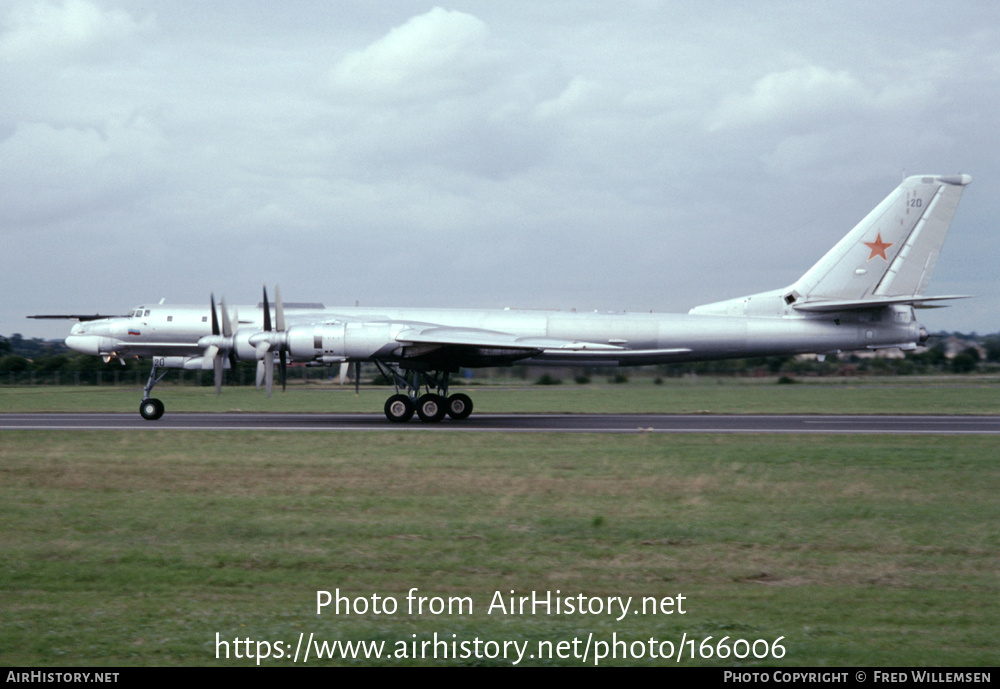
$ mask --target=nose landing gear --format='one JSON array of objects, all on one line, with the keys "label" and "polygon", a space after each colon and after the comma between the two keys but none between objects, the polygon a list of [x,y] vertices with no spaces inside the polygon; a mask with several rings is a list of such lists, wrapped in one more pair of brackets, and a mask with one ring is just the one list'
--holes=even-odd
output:
[{"label": "nose landing gear", "polygon": [[148,421],[154,421],[159,419],[163,416],[165,408],[163,403],[159,399],[151,398],[149,396],[154,386],[166,375],[167,371],[165,369],[158,377],[156,374],[157,366],[155,357],[150,374],[143,392],[143,398],[139,406],[139,411],[142,418]]}]

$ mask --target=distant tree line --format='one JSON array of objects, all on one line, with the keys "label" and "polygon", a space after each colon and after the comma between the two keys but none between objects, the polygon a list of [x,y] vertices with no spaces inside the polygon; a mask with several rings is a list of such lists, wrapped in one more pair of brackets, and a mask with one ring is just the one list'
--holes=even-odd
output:
[{"label": "distant tree line", "polygon": [[[667,378],[689,375],[740,376],[819,376],[900,375],[987,372],[1000,371],[1000,333],[986,336],[956,333],[937,333],[931,340],[928,347],[896,357],[851,353],[826,356],[823,361],[813,358],[788,356],[740,359],[664,365],[634,369],[583,368],[547,370],[540,367],[516,366],[501,375],[527,380],[541,377],[544,383],[559,383],[564,378],[580,383],[607,378],[609,382],[623,383],[635,374]],[[143,380],[149,371],[150,361],[132,359],[104,361],[99,357],[80,354],[68,349],[62,341],[30,339],[15,334],[8,338],[0,336],[0,384],[35,382],[87,383],[116,380]],[[235,370],[227,372],[227,383],[254,384],[256,362],[240,362]],[[213,384],[211,371],[171,372],[168,376],[207,385]],[[310,378],[337,376],[335,366],[332,370],[312,371]],[[307,375],[301,367],[290,368],[290,378],[299,378]],[[386,384],[391,382],[379,379],[373,374],[371,382]]]},{"label": "distant tree line", "polygon": [[[26,339],[16,333],[8,339],[0,335],[0,384],[99,384],[125,382],[143,384],[149,373],[151,365],[150,360],[126,359],[113,359],[105,363],[102,358],[71,351],[61,340]],[[204,385],[214,385],[213,373],[209,371],[170,371],[167,378],[176,380],[181,375],[189,382]],[[253,384],[255,377],[255,362],[242,362],[235,373],[228,372],[232,378],[229,383],[240,380]]]}]

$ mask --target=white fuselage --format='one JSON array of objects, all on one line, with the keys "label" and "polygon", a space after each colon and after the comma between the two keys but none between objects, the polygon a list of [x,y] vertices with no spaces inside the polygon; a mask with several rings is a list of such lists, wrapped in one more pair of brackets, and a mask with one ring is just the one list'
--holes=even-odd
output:
[{"label": "white fuselage", "polygon": [[[921,330],[910,307],[899,306],[836,314],[800,315],[787,308],[784,314],[766,317],[689,314],[638,313],[587,313],[564,311],[439,309],[350,307],[301,309],[286,306],[291,360],[323,364],[378,358],[398,360],[414,354],[414,346],[397,337],[415,326],[433,325],[516,334],[520,336],[605,343],[627,350],[645,350],[650,354],[619,361],[597,356],[591,362],[577,354],[567,357],[554,350],[538,351],[509,359],[500,351],[485,351],[482,357],[463,362],[462,366],[491,365],[529,357],[538,362],[582,364],[638,365],[715,359],[844,351],[897,346],[914,346],[921,340]],[[206,305],[161,305],[137,307],[130,316],[78,323],[65,343],[74,350],[107,357],[162,357],[166,367],[206,368],[198,340],[212,333],[210,310]],[[237,306],[239,321],[234,323],[236,355],[245,361],[257,358],[248,338],[263,330],[263,309],[259,306]]]}]

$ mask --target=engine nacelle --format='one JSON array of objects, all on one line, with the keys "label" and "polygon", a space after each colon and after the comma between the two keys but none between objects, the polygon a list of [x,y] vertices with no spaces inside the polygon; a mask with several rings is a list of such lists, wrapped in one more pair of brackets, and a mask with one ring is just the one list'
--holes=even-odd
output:
[{"label": "engine nacelle", "polygon": [[395,331],[400,330],[389,323],[349,323],[335,322],[305,326],[293,326],[287,330],[287,342],[288,350],[294,360],[305,361],[321,361],[329,363],[351,359],[368,359],[379,353],[384,353],[400,346],[395,339]]},{"label": "engine nacelle", "polygon": [[113,355],[119,343],[114,338],[103,336],[86,334],[82,335],[74,334],[65,339],[66,344],[69,348],[79,352],[95,356],[102,355]]}]

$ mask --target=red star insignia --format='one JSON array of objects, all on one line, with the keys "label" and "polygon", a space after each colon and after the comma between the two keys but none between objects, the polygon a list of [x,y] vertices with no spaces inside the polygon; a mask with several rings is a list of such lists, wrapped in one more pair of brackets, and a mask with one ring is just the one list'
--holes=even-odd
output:
[{"label": "red star insignia", "polygon": [[871,249],[871,253],[867,260],[870,260],[878,255],[884,260],[888,260],[885,252],[889,247],[893,246],[893,243],[884,243],[879,232],[875,242],[862,242]]}]

